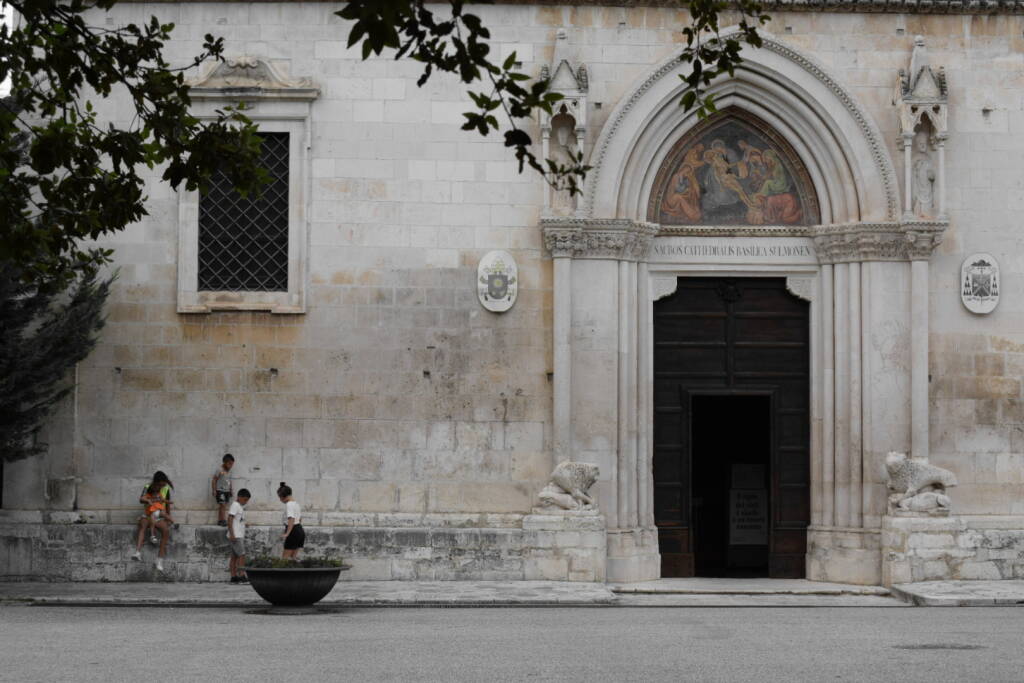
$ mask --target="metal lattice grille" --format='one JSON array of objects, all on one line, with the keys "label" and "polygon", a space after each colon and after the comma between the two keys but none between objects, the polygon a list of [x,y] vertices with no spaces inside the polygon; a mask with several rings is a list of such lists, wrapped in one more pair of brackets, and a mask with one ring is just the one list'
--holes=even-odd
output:
[{"label": "metal lattice grille", "polygon": [[199,205],[198,284],[201,291],[288,291],[289,183],[289,133],[262,133],[261,163],[271,176],[271,181],[262,188],[262,194],[251,193],[243,198],[234,188],[226,174],[218,171],[211,179],[209,190],[201,196]]}]

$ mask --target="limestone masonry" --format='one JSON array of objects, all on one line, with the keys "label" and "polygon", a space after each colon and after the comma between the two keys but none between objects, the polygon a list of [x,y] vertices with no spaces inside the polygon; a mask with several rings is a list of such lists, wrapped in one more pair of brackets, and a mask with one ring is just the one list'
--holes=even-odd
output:
[{"label": "limestone masonry", "polygon": [[[630,582],[676,575],[761,575],[885,585],[919,580],[1024,578],[1024,258],[1020,245],[1024,196],[1024,20],[1020,3],[877,3],[884,12],[841,1],[770,3],[763,49],[743,48],[744,65],[712,86],[721,113],[702,122],[679,106],[683,11],[651,4],[505,2],[473,8],[490,28],[499,57],[515,54],[525,73],[550,79],[565,105],[527,126],[539,154],[559,161],[580,150],[592,168],[579,198],[552,191],[533,172],[520,173],[501,139],[459,130],[469,102],[458,80],[436,74],[420,89],[416,62],[361,58],[330,2],[129,2],[90,16],[98,26],[159,19],[176,25],[167,55],[178,64],[200,52],[204,33],[225,37],[229,61],[191,73],[198,117],[243,98],[261,129],[283,141],[282,288],[209,287],[208,199],[152,181],[148,217],[107,241],[118,268],[100,344],[76,370],[77,389],[45,431],[46,455],[4,466],[0,504],[0,579],[137,580],[153,577],[152,549],[131,563],[139,493],[157,469],[170,475],[177,521],[165,567],[178,580],[226,579],[227,542],[209,484],[224,452],[235,454],[234,487],[252,491],[247,513],[253,549],[273,551],[282,515],[274,490],[286,480],[302,505],[309,550],[329,550],[351,561],[347,579],[541,579]],[[957,487],[914,492],[948,496],[948,516],[890,511],[886,455],[893,450],[952,473]],[[597,465],[591,507],[569,490],[546,490],[570,506],[535,507],[557,464],[566,460]],[[479,260],[497,249],[514,258],[516,299],[505,313],[486,311],[477,295],[505,296],[506,281],[480,281]],[[966,257],[981,251],[998,261],[999,305],[988,314],[971,313],[961,299],[991,296],[990,266],[962,270]],[[746,538],[729,531],[732,500],[747,500]],[[127,124],[120,96],[93,103],[104,117]]]}]

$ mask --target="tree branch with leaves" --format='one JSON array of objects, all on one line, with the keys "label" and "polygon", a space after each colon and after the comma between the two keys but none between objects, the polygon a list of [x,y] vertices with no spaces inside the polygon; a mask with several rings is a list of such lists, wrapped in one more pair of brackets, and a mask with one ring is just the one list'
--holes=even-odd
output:
[{"label": "tree branch with leaves", "polygon": [[[162,54],[174,25],[152,18],[148,24],[108,28],[89,25],[85,15],[90,11],[110,10],[116,0],[7,0],[2,11],[16,13],[17,25],[0,27],[0,80],[11,78],[11,93],[0,102],[0,259],[18,264],[21,276],[36,283],[69,283],[84,268],[95,268],[110,259],[110,251],[85,246],[89,242],[119,231],[146,215],[146,168],[174,187],[200,188],[214,171],[223,169],[245,190],[257,189],[267,176],[259,164],[259,143],[255,127],[238,108],[226,108],[213,120],[201,121],[190,113],[190,99],[184,73],[207,61],[223,59],[224,42],[207,34],[202,52],[189,63],[173,69]],[[99,120],[92,101],[110,97],[117,89],[126,94],[125,124]]]},{"label": "tree branch with leaves", "polygon": [[[348,47],[360,45],[363,59],[389,51],[397,59],[409,58],[424,64],[417,84],[422,87],[436,71],[457,75],[467,86],[485,85],[485,90],[466,90],[475,108],[464,113],[463,129],[485,136],[504,127],[504,145],[513,150],[521,173],[527,165],[538,173],[554,188],[579,194],[589,166],[584,164],[581,149],[571,164],[560,165],[540,158],[532,151],[533,139],[523,128],[539,111],[549,115],[562,96],[550,90],[550,83],[516,70],[516,54],[512,54],[500,63],[492,58],[491,33],[478,15],[467,12],[465,0],[449,0],[446,14],[437,16],[423,0],[349,0],[337,15],[352,22],[348,37]],[[760,48],[762,40],[756,29],[770,19],[754,0],[687,0],[679,3],[689,10],[690,22],[680,29],[687,43],[678,56],[681,63],[690,65],[689,73],[679,76],[685,84],[680,103],[686,112],[692,110],[702,119],[716,111],[713,95],[707,92],[713,80],[724,74],[732,76],[741,61],[742,44]],[[722,37],[719,18],[729,10],[738,14],[738,32]]]}]

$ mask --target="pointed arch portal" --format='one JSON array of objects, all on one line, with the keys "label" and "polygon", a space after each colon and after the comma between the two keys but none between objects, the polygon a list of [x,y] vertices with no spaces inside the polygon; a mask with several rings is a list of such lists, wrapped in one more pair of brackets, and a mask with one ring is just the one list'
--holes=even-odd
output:
[{"label": "pointed arch portal", "polygon": [[[609,115],[588,157],[592,168],[575,217],[541,219],[546,245],[554,261],[554,457],[597,463],[603,475],[595,489],[607,523],[609,581],[642,581],[666,575],[736,570],[855,583],[879,583],[882,578],[881,526],[887,499],[879,467],[888,449],[927,455],[928,259],[946,223],[902,221],[893,164],[877,126],[852,94],[814,60],[769,35],[761,49],[748,51],[735,75],[711,83],[719,113],[703,122],[679,106],[684,68],[674,56],[640,79]],[[744,529],[720,521],[764,504],[764,516]],[[721,523],[702,526],[695,516],[697,502]],[[760,481],[763,496],[742,494]],[[695,430],[714,424],[723,437]],[[759,449],[761,455],[741,458],[736,452]],[[722,419],[732,409],[743,419]]]}]

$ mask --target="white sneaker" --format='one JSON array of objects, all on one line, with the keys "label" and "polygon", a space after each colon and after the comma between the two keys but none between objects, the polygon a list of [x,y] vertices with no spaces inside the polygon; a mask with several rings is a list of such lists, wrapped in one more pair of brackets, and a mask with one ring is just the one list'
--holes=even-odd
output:
[{"label": "white sneaker", "polygon": [[158,571],[162,573],[164,570],[162,562],[162,558],[158,558],[155,565],[157,570]]},{"label": "white sneaker", "polygon": [[135,561],[140,561],[142,560],[141,553],[137,551],[131,555],[130,558]]}]

